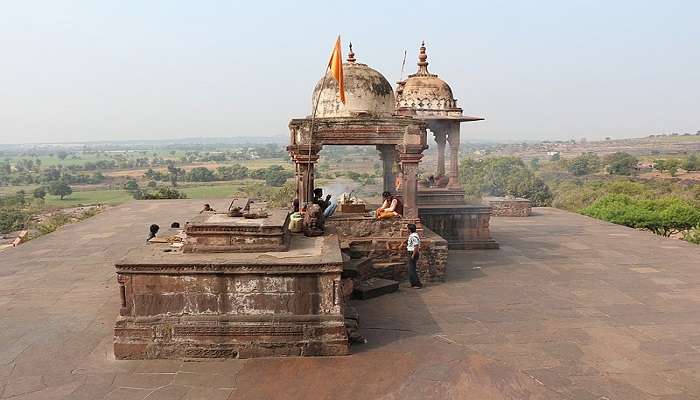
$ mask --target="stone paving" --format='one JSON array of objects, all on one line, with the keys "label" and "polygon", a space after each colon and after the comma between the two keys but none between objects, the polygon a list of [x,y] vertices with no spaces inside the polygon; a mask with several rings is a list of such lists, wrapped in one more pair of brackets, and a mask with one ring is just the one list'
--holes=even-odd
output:
[{"label": "stone paving", "polygon": [[119,308],[113,261],[144,241],[148,224],[155,222],[163,227],[192,216],[202,204],[194,201],[152,201],[128,203],[0,254],[0,399],[415,399],[700,399],[700,247],[552,209],[535,209],[531,218],[492,218],[493,232],[502,249],[451,252],[447,281],[418,290],[403,287],[399,292],[358,303],[367,344],[353,347],[353,355],[345,357],[207,361],[115,361],[112,352],[112,327]]}]

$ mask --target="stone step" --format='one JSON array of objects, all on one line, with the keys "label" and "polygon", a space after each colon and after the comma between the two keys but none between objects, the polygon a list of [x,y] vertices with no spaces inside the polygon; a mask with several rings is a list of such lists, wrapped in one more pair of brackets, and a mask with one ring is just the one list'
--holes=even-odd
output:
[{"label": "stone step", "polygon": [[363,258],[355,259],[351,259],[344,261],[343,266],[343,271],[341,275],[342,278],[354,278],[360,275],[360,270],[363,268],[368,268],[372,264],[371,258],[365,257]]},{"label": "stone step", "polygon": [[355,298],[365,300],[397,291],[399,287],[399,281],[380,278],[371,278],[360,283],[358,287],[356,287],[353,293]]}]

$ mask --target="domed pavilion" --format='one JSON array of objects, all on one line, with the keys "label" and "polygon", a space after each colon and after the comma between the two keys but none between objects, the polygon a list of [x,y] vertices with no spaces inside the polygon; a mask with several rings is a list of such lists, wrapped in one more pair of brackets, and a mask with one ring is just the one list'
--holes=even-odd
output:
[{"label": "domed pavilion", "polygon": [[324,145],[375,145],[380,152],[384,163],[384,190],[394,191],[393,167],[397,159],[404,174],[403,196],[404,202],[404,221],[419,223],[416,201],[418,165],[427,146],[427,124],[423,120],[396,114],[396,99],[392,86],[382,74],[367,65],[357,61],[350,45],[350,51],[343,65],[346,99],[345,104],[340,100],[338,84],[329,72],[317,82],[311,100],[311,115],[301,119],[290,120],[290,144],[287,149],[296,166],[297,189],[298,197],[302,203],[311,199],[314,186],[314,172],[319,152]]},{"label": "domed pavilion", "polygon": [[448,173],[449,178],[448,189],[459,190],[461,187],[459,181],[459,164],[460,124],[464,122],[484,120],[480,117],[463,115],[463,110],[457,106],[457,102],[449,85],[437,75],[429,72],[425,43],[423,42],[420,48],[417,72],[408,76],[406,80],[400,81],[396,90],[397,108],[400,113],[406,114],[408,110],[412,111],[416,118],[426,121],[429,129],[433,134],[438,147],[437,151],[438,155],[436,176],[445,175],[445,153],[446,143],[449,143],[450,151],[450,167]]},{"label": "domed pavilion", "polygon": [[408,76],[406,80],[400,81],[396,91],[397,115],[411,115],[415,118],[426,122],[428,129],[433,133],[437,146],[437,167],[435,173],[438,182],[445,182],[441,177],[446,176],[445,163],[445,146],[449,143],[450,163],[447,173],[448,181],[445,188],[441,183],[435,187],[419,186],[417,193],[419,216],[424,225],[431,229],[447,240],[451,248],[468,249],[499,248],[491,236],[489,227],[491,207],[480,204],[466,204],[464,192],[459,181],[459,164],[460,126],[462,122],[484,120],[480,117],[463,115],[463,110],[458,106],[450,86],[436,74],[429,73],[425,42],[420,47],[417,72]]}]

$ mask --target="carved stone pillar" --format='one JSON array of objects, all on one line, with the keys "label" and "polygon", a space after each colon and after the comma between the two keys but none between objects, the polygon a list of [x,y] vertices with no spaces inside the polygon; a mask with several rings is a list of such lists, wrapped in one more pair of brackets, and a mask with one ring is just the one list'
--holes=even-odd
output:
[{"label": "carved stone pillar", "polygon": [[303,204],[311,201],[315,178],[315,165],[319,158],[318,153],[321,146],[311,146],[311,149],[307,146],[299,146],[289,150],[295,165],[297,188],[297,197],[300,203],[300,207],[303,207]]},{"label": "carved stone pillar", "polygon": [[442,131],[433,132],[435,140],[437,144],[437,165],[436,176],[440,176],[445,175],[445,159],[446,137],[446,132],[441,130]]},{"label": "carved stone pillar", "polygon": [[416,153],[412,152],[401,151],[400,158],[403,174],[403,191],[404,218],[410,220],[418,220],[418,211],[416,199],[417,195],[417,179],[418,165],[422,157],[422,148],[421,151]]},{"label": "carved stone pillar", "polygon": [[394,166],[396,162],[396,150],[394,145],[378,145],[377,148],[379,151],[383,166],[383,190],[393,193],[395,192],[395,181]]},{"label": "carved stone pillar", "polygon": [[449,125],[447,139],[449,146],[450,155],[449,178],[448,188],[453,189],[457,189],[461,188],[459,180],[459,158],[460,136],[460,125],[458,122]]}]

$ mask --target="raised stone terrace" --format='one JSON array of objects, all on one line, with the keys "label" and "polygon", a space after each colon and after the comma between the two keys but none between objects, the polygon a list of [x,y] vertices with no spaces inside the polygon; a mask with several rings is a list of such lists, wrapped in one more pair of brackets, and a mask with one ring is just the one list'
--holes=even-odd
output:
[{"label": "raised stone terrace", "polygon": [[114,321],[121,307],[113,263],[135,246],[142,245],[150,222],[165,226],[196,213],[202,203],[193,201],[142,201],[122,206],[0,254],[0,398],[25,399],[416,399],[690,399],[700,397],[700,248],[676,240],[663,238],[552,209],[534,209],[531,218],[494,218],[493,237],[502,245],[500,250],[451,251],[446,282],[415,290],[404,287],[398,292],[358,303],[362,331],[369,343],[352,347],[352,356],[338,357],[234,360],[198,362],[162,360],[116,361],[112,351]]}]

